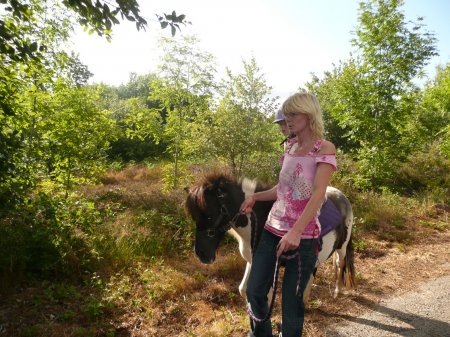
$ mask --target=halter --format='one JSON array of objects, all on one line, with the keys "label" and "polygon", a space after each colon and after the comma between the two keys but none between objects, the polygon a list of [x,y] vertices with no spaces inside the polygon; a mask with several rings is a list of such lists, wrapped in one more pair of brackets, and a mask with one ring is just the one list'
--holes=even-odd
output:
[{"label": "halter", "polygon": [[[217,196],[220,206],[220,210],[219,215],[211,228],[208,228],[204,230],[197,230],[197,232],[206,232],[206,235],[211,238],[216,236],[218,234],[227,232],[236,222],[236,220],[240,213],[237,213],[234,217],[230,219],[230,213],[228,209],[223,200],[225,194],[218,193]],[[229,221],[222,223],[224,219]]]},{"label": "halter", "polygon": [[[211,228],[209,228],[202,230],[197,230],[197,232],[202,233],[206,233],[206,237],[213,238],[218,234],[225,233],[233,227],[239,227],[236,223],[237,218],[243,214],[239,211],[230,219],[230,213],[228,209],[223,200],[225,195],[218,192],[217,195],[217,199],[220,205],[220,210],[219,215],[214,223]],[[252,209],[251,214],[255,220],[255,224],[251,228],[251,247],[253,253],[256,246],[256,238],[257,218],[256,214]],[[222,222],[227,219],[229,221]]]},{"label": "halter", "polygon": [[229,218],[229,214],[228,210],[224,204],[221,205],[221,206],[219,215],[213,225],[212,228],[208,228],[204,230],[198,232],[206,232],[206,235],[211,238],[216,236],[219,233],[224,233],[228,231],[231,227],[231,221],[225,222],[225,223],[221,225],[222,221],[225,219]]}]

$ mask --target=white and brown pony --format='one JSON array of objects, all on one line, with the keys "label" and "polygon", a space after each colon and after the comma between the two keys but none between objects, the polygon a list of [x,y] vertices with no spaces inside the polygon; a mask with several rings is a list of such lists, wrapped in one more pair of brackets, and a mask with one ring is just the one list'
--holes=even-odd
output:
[{"label": "white and brown pony", "polygon": [[[187,190],[186,210],[196,224],[195,247],[195,252],[202,263],[210,263],[214,262],[219,245],[226,232],[234,236],[239,243],[240,253],[247,263],[243,279],[239,287],[240,293],[244,298],[252,262],[252,251],[257,245],[273,201],[267,202],[255,202],[252,214],[244,215],[239,213],[240,205],[246,197],[258,191],[270,188],[262,186],[248,179],[237,181],[224,173],[214,173],[205,176],[192,188]],[[355,285],[354,276],[353,249],[351,238],[353,215],[351,204],[344,194],[336,188],[328,187],[326,192],[327,201],[322,208],[319,218],[324,235],[320,237],[320,246],[316,268],[323,262],[333,255],[333,261],[336,283],[334,297],[341,293],[344,283],[348,289]],[[315,272],[309,281],[304,293],[304,303],[308,300]],[[334,222],[333,228],[329,230],[324,230],[330,222]]]}]

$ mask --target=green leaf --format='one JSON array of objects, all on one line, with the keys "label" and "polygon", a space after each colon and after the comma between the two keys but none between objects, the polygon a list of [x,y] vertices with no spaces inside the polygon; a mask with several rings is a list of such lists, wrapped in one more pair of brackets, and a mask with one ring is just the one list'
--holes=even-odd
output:
[{"label": "green leaf", "polygon": [[37,48],[38,50],[38,46],[37,42],[34,42],[30,44],[29,48],[29,52],[33,53],[36,52]]}]

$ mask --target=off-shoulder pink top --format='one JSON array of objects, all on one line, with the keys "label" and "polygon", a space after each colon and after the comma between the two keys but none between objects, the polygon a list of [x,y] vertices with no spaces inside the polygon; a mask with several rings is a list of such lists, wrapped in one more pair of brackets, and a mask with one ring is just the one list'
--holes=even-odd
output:
[{"label": "off-shoulder pink top", "polygon": [[[323,140],[316,141],[312,150],[306,155],[299,155],[294,153],[297,143],[297,139],[293,138],[289,143],[281,159],[282,167],[279,176],[279,180],[277,188],[277,198],[269,214],[265,227],[269,231],[274,234],[281,237],[292,228],[299,217],[302,213],[311,197],[313,184],[318,163],[326,163],[331,165],[336,169],[336,154],[317,154],[320,150]],[[308,224],[300,237],[303,239],[319,238],[321,227],[318,220],[319,210],[315,216]]]}]

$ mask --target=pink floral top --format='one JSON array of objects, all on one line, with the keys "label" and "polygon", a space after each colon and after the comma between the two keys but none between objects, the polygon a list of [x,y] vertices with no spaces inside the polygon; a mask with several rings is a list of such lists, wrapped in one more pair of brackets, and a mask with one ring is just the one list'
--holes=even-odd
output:
[{"label": "pink floral top", "polygon": [[[269,231],[274,234],[281,237],[291,229],[305,208],[312,195],[312,188],[318,162],[331,164],[336,170],[336,158],[335,154],[331,154],[317,155],[324,140],[317,140],[312,151],[306,155],[298,155],[293,153],[297,143],[297,139],[295,138],[290,141],[284,154],[281,159],[282,167],[277,188],[277,198],[269,214],[265,227]],[[306,239],[317,238],[320,234],[321,227],[318,219],[319,213],[308,223],[301,236],[302,239]]]}]

